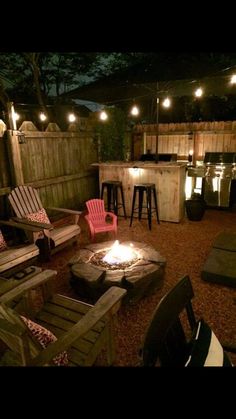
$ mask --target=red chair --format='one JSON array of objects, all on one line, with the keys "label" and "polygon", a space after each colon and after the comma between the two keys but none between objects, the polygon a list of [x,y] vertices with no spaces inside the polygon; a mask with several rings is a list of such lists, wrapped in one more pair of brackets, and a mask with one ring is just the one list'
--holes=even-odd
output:
[{"label": "red chair", "polygon": [[88,213],[85,218],[89,226],[92,242],[94,239],[95,234],[105,232],[113,231],[116,237],[117,233],[117,217],[114,213],[105,211],[104,199],[92,199],[86,202],[86,206],[88,211]]}]

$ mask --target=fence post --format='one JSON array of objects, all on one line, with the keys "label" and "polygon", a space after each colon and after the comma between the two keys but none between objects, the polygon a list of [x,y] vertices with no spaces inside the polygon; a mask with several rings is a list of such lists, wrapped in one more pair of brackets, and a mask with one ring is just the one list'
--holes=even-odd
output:
[{"label": "fence post", "polygon": [[22,163],[20,149],[18,137],[17,132],[16,130],[7,130],[7,147],[10,164],[11,178],[13,186],[23,185],[24,183],[24,179],[22,167]]}]

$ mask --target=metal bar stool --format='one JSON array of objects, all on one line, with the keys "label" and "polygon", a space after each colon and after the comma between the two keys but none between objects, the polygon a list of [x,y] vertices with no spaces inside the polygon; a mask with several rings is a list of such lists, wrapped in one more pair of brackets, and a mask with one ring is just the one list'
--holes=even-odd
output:
[{"label": "metal bar stool", "polygon": [[[107,181],[102,182],[101,195],[101,199],[105,199],[103,197],[106,187],[107,195],[107,211],[111,211],[115,213],[118,217],[118,212],[120,207],[121,209],[122,207],[124,216],[126,219],[126,213],[124,197],[122,182],[118,181],[109,180]],[[120,191],[121,198],[121,202],[118,201],[118,191]]]},{"label": "metal bar stool", "polygon": [[[133,219],[134,213],[138,212],[138,219],[141,220],[142,216],[143,209],[145,209],[145,213],[147,216],[149,228],[151,230],[152,213],[155,212],[156,214],[158,224],[160,224],[158,212],[157,200],[156,189],[155,184],[149,183],[144,183],[140,184],[135,184],[134,187],[132,205],[131,217],[130,222],[130,227],[131,227]],[[146,192],[146,204],[144,207],[143,203],[143,200],[144,192]],[[138,207],[135,207],[136,197],[137,191],[139,195],[138,198]],[[153,193],[154,203],[154,208],[152,208],[152,195]]]}]

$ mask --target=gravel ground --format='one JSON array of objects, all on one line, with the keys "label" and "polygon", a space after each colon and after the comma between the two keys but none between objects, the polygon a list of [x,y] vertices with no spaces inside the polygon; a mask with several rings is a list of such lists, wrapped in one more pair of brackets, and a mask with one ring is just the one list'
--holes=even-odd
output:
[{"label": "gravel ground", "polygon": [[[200,277],[201,270],[217,234],[223,230],[236,232],[236,211],[207,209],[201,221],[190,221],[185,217],[181,223],[161,222],[159,226],[154,220],[152,230],[148,230],[147,220],[134,220],[131,229],[129,225],[129,219],[119,218],[117,238],[121,241],[127,240],[140,241],[150,244],[166,258],[166,272],[163,287],[152,295],[141,299],[136,305],[130,305],[122,306],[119,312],[116,328],[116,338],[117,358],[114,366],[127,366],[131,367],[139,365],[139,352],[146,329],[156,306],[164,294],[182,277],[187,274],[190,276],[195,295],[193,306],[197,318],[203,317],[213,329],[220,341],[236,345],[236,288],[231,288],[220,285],[205,282]],[[56,291],[75,298],[79,298],[70,287],[69,279],[70,275],[68,263],[79,247],[90,242],[87,226],[82,216],[80,222],[82,232],[76,246],[70,246],[54,255],[51,261],[40,266],[47,268],[56,269],[58,273],[55,283]],[[96,236],[96,242],[110,240],[114,237],[109,233],[104,233]],[[105,365],[105,359],[103,355],[97,360],[97,365]],[[236,366],[236,354],[230,357]]]}]

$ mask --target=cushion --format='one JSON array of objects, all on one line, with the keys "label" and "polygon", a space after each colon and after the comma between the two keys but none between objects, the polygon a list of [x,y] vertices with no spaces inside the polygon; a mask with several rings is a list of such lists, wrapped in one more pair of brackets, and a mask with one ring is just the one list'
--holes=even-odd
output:
[{"label": "cushion", "polygon": [[231,362],[214,333],[205,321],[201,319],[197,324],[196,333],[192,341],[192,347],[190,356],[185,365],[185,366],[189,367],[216,366],[233,366]]},{"label": "cushion", "polygon": [[216,248],[212,248],[204,264],[203,268],[201,272],[201,278],[206,281],[220,284],[231,287],[236,287],[236,253],[234,252]]},{"label": "cushion", "polygon": [[40,210],[34,213],[30,213],[26,215],[25,214],[25,218],[31,221],[34,221],[43,223],[50,224],[50,221],[44,208],[41,208]]},{"label": "cushion", "polygon": [[7,244],[5,240],[1,231],[0,232],[0,252],[7,249]]},{"label": "cushion", "polygon": [[[38,341],[43,348],[47,347],[49,343],[54,342],[57,340],[56,336],[50,331],[42,326],[23,316],[20,316],[23,321],[29,329],[32,334]],[[58,366],[64,366],[68,365],[68,356],[66,351],[63,351],[55,357],[53,359],[53,363],[57,365]]]},{"label": "cushion", "polygon": [[219,233],[215,240],[213,244],[214,249],[215,248],[236,252],[236,233],[232,232],[222,232],[220,233]]}]

